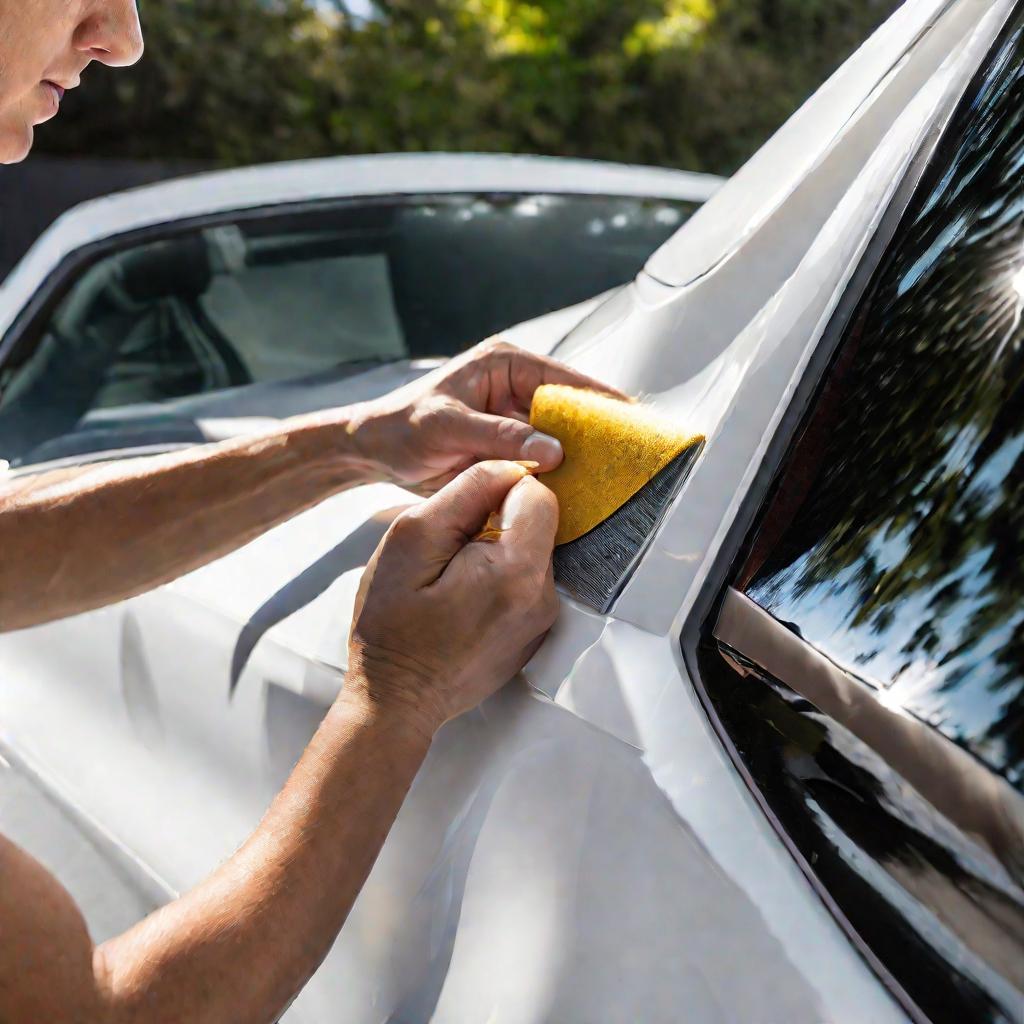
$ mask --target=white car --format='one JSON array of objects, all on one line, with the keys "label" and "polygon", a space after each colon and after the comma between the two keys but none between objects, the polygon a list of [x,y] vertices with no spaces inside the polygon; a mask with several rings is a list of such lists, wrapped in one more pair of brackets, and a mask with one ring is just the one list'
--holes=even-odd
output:
[{"label": "white car", "polygon": [[[565,593],[556,629],[517,682],[440,732],[368,882],[329,957],[288,1013],[290,1021],[767,1024],[1024,1020],[1024,366],[1024,4],[1011,0],[921,0],[905,4],[635,277],[579,318],[528,323],[511,335],[637,394],[708,439],[625,570],[586,603]],[[344,633],[361,567],[406,493],[378,484],[341,494],[222,560],[121,606],[2,637],[4,755],[23,790],[43,790],[89,849],[64,874],[104,872],[141,907],[193,886],[250,831],[345,679]],[[228,268],[236,238],[218,241]]]}]

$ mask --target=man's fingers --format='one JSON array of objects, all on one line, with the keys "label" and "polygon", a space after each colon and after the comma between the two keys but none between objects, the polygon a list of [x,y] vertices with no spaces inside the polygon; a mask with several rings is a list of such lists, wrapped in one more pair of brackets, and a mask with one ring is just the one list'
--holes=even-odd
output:
[{"label": "man's fingers", "polygon": [[572,368],[550,357],[532,353],[501,343],[495,348],[496,358],[508,360],[508,380],[511,391],[510,398],[528,411],[535,389],[543,384],[558,384],[593,390],[623,400],[630,400],[628,396],[618,390]]},{"label": "man's fingers", "polygon": [[553,437],[537,431],[528,424],[513,418],[477,412],[465,407],[463,413],[452,421],[450,433],[445,440],[453,451],[480,459],[499,459],[536,461],[540,472],[547,472],[556,468],[562,462],[563,454],[561,443]]},{"label": "man's fingers", "polygon": [[459,586],[467,578],[487,581],[502,592],[509,606],[517,609],[523,623],[531,623],[534,628],[530,638],[547,631],[555,620],[559,605],[553,578],[553,550],[558,521],[558,504],[554,493],[531,476],[525,476],[510,489],[497,514],[491,516],[483,531],[448,564],[441,583],[454,579]]},{"label": "man's fingers", "polygon": [[529,474],[529,469],[513,461],[494,461],[477,462],[418,508],[430,517],[432,525],[439,529],[457,532],[464,541],[475,536],[486,522],[491,513],[500,508],[511,489]]},{"label": "man's fingers", "polygon": [[501,531],[500,543],[504,545],[515,545],[517,553],[529,560],[536,560],[545,566],[549,563],[553,549],[559,514],[558,503],[554,493],[533,477],[527,476],[515,484],[509,491],[501,507],[498,526]]},{"label": "man's fingers", "polygon": [[425,586],[439,578],[450,560],[485,526],[490,515],[502,506],[503,500],[516,483],[530,472],[526,467],[510,461],[478,462],[432,496],[396,520],[391,532],[394,549],[401,554],[413,585],[417,587]]}]

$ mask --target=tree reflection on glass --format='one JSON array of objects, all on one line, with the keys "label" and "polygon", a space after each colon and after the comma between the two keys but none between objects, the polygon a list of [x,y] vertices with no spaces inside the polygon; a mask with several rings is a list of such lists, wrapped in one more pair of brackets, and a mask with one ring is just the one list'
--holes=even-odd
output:
[{"label": "tree reflection on glass", "polygon": [[1024,46],[1019,27],[1003,47],[974,103],[962,108],[896,238],[858,312],[825,394],[783,478],[781,536],[748,570],[750,596],[842,664],[885,689],[882,698],[929,721],[1021,787],[1024,777],[1024,327]]}]

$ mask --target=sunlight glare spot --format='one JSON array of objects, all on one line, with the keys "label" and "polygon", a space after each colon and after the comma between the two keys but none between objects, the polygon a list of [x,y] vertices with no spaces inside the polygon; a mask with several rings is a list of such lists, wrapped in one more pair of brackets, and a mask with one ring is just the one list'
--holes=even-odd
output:
[{"label": "sunlight glare spot", "polygon": [[1011,283],[1020,301],[1024,302],[1024,266],[1016,272],[1011,280]]}]

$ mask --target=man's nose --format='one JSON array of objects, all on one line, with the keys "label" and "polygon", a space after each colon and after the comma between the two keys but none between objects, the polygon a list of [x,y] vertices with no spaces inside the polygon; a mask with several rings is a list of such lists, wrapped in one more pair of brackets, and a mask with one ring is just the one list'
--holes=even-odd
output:
[{"label": "man's nose", "polygon": [[135,0],[98,0],[88,6],[87,12],[76,30],[73,44],[77,50],[87,54],[93,59],[114,67],[125,67],[136,63],[141,58],[144,48],[142,32]]}]

